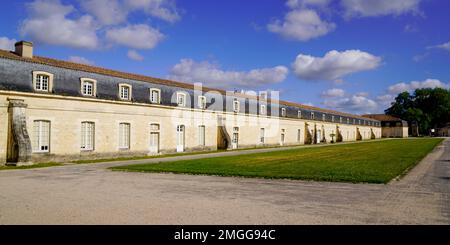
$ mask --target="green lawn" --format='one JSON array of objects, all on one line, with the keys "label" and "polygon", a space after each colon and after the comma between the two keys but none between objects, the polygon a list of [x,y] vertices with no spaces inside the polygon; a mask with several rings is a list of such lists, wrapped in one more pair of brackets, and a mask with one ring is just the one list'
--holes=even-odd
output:
[{"label": "green lawn", "polygon": [[398,176],[403,174],[415,165],[439,144],[443,139],[431,138],[422,139],[397,139],[354,144],[334,145],[312,148],[304,148],[272,152],[244,155],[181,161],[142,165],[135,165],[116,167],[112,170],[146,172],[163,172],[228,176],[235,176],[269,178],[280,178],[310,180],[348,182],[386,183]]},{"label": "green lawn", "polygon": [[23,169],[41,168],[48,167],[59,166],[63,165],[59,163],[55,163],[51,162],[52,163],[41,163],[29,166],[21,166],[17,167],[13,166],[8,166],[0,165],[0,171],[2,170],[6,170]]}]

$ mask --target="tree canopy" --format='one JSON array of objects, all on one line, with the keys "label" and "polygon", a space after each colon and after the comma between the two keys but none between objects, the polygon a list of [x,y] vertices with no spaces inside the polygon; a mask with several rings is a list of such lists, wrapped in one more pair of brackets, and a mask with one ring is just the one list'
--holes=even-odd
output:
[{"label": "tree canopy", "polygon": [[392,103],[390,108],[384,111],[386,114],[398,117],[411,123],[413,122],[417,122],[420,134],[428,134],[430,129],[442,126],[449,122],[450,122],[450,90],[439,88],[426,88],[424,89],[418,89],[412,94],[405,92],[401,93],[395,98],[395,102]]}]

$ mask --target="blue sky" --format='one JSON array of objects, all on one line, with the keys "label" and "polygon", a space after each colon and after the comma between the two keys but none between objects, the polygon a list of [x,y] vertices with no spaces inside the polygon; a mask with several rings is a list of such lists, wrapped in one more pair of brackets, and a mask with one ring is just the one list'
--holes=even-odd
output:
[{"label": "blue sky", "polygon": [[402,91],[425,87],[442,87],[450,89],[450,34],[448,30],[450,1],[442,0],[250,0],[207,1],[198,0],[30,0],[26,1],[1,1],[3,13],[0,17],[0,49],[12,49],[16,40],[34,41],[37,55],[78,62],[134,73],[189,82],[201,82],[206,86],[235,90],[279,90],[282,99],[354,113],[377,113],[386,109],[396,94]]}]

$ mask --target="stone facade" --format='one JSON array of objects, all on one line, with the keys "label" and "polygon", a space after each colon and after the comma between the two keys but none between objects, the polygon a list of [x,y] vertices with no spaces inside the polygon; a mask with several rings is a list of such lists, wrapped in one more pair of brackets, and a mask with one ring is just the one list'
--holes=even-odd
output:
[{"label": "stone facade", "polygon": [[[15,160],[17,162],[45,162],[62,161],[171,153],[179,151],[179,126],[183,125],[184,144],[181,151],[208,151],[224,148],[228,149],[237,148],[311,144],[374,139],[382,136],[380,122],[369,118],[299,105],[260,98],[237,93],[227,93],[225,97],[223,91],[202,93],[187,86],[178,86],[169,83],[153,82],[127,79],[118,72],[110,71],[111,75],[105,75],[105,71],[99,72],[87,72],[85,66],[80,66],[79,70],[71,68],[65,63],[60,64],[55,61],[50,65],[41,60],[28,59],[22,60],[0,51],[0,133],[0,164]],[[46,122],[49,141],[44,151],[36,150],[36,122]],[[82,148],[82,125],[86,121],[95,126],[92,149],[86,150]],[[36,91],[34,86],[37,71],[52,75],[51,89],[47,92]],[[124,123],[130,125],[129,140],[129,149],[119,149],[119,125]],[[84,78],[95,80],[95,96],[83,96],[80,85]],[[119,84],[128,84],[132,89],[131,101],[120,100],[119,95]],[[161,103],[150,103],[149,90],[155,88],[161,91]],[[186,106],[177,106],[176,92],[184,92],[187,96]],[[207,97],[207,109],[199,108],[197,99],[199,95]],[[150,141],[158,133],[158,148],[157,153],[150,145]],[[233,104],[236,99],[241,104],[238,111],[233,111]],[[205,130],[203,142],[199,133],[203,125]],[[262,104],[266,105],[267,113],[261,113],[260,109]]]}]

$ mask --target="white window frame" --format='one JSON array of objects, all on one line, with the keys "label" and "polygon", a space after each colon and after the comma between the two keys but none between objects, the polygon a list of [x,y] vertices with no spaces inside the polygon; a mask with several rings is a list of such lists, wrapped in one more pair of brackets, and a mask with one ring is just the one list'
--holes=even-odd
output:
[{"label": "white window frame", "polygon": [[[129,150],[131,147],[131,124],[127,122],[123,122],[119,123],[118,142],[119,150]],[[124,129],[127,129],[125,132]]]},{"label": "white window frame", "polygon": [[[160,104],[161,102],[161,90],[156,88],[150,88],[150,93],[149,97],[150,103],[155,104]],[[154,100],[153,96],[153,92],[157,92],[158,93],[158,97],[156,101]]]},{"label": "white window frame", "polygon": [[[152,153],[159,153],[160,149],[161,134],[160,129],[161,131],[161,125],[158,123],[151,123],[150,126],[150,143],[149,141],[150,146],[150,150]],[[153,152],[152,151],[152,134],[157,134],[158,136],[158,142],[156,142],[156,144],[157,148],[153,150],[155,151]]]},{"label": "white window frame", "polygon": [[206,126],[204,125],[199,125],[198,128],[198,145],[201,146],[206,146]]},{"label": "white window frame", "polygon": [[314,112],[311,112],[311,120],[315,120],[315,117]]},{"label": "white window frame", "polygon": [[[82,96],[88,96],[95,97],[96,95],[96,87],[97,81],[93,79],[85,78],[80,78],[81,84],[81,88],[80,88]],[[91,83],[92,85],[91,94],[85,92],[85,84],[87,83]]]},{"label": "white window frame", "polygon": [[343,118],[341,116],[339,120],[340,124],[344,123],[343,122]]},{"label": "white window frame", "polygon": [[347,124],[350,124],[350,120],[351,119],[347,118]]},{"label": "white window frame", "polygon": [[298,118],[300,118],[302,117],[302,111],[300,110],[298,110],[298,116],[297,114]]},{"label": "white window frame", "polygon": [[280,144],[283,145],[285,144],[286,140],[286,129],[281,129],[280,140]]},{"label": "white window frame", "polygon": [[266,115],[267,113],[266,105],[265,104],[261,104],[260,107],[260,115]]},{"label": "white window frame", "polygon": [[95,148],[95,122],[87,121],[83,121],[85,122],[81,122],[81,145],[80,147],[82,151],[93,151]]},{"label": "white window frame", "polygon": [[[186,93],[182,92],[178,92],[176,93],[176,97],[177,101],[176,102],[178,106],[182,107],[186,107]],[[182,100],[182,103],[180,103],[180,98],[184,98]]]},{"label": "white window frame", "polygon": [[335,122],[335,117],[336,116],[332,115],[332,122]]},{"label": "white window frame", "polygon": [[233,101],[233,112],[237,113],[240,112],[240,104],[239,100],[235,98]]},{"label": "white window frame", "polygon": [[286,115],[286,108],[281,108],[281,115],[282,117],[286,117],[287,113]]},{"label": "white window frame", "polygon": [[322,120],[325,121],[326,121],[326,114],[322,114]]},{"label": "white window frame", "polygon": [[[48,153],[50,152],[51,138],[51,122],[47,120],[34,120],[33,123],[33,141],[34,143],[33,148],[33,152],[36,153]],[[48,133],[47,138],[48,144],[47,146],[43,145],[43,141],[45,141],[43,135],[43,129],[44,123],[48,124]],[[36,132],[36,123],[38,123],[38,129]],[[43,149],[43,147],[47,147],[47,149]],[[35,139],[36,140],[38,141],[36,143]]]},{"label": "white window frame", "polygon": [[205,108],[206,110],[207,101],[205,96],[198,96],[198,106],[199,108],[204,110]]},{"label": "white window frame", "polygon": [[[51,93],[53,90],[53,83],[54,75],[50,73],[42,71],[33,71],[32,73],[33,79],[32,84],[33,82],[33,89],[36,91],[40,92],[44,92]],[[47,89],[38,88],[37,85],[39,76],[44,76],[48,77],[47,85]]]},{"label": "white window frame", "polygon": [[[126,101],[131,101],[132,99],[132,86],[130,84],[126,84],[122,83],[120,84],[119,85],[119,94],[118,94],[120,99]],[[122,89],[125,89],[123,88],[128,88],[128,96],[126,98],[122,96],[123,94]]]},{"label": "white window frame", "polygon": [[267,94],[269,93],[265,92],[260,92],[259,98],[262,100],[267,100]]}]

